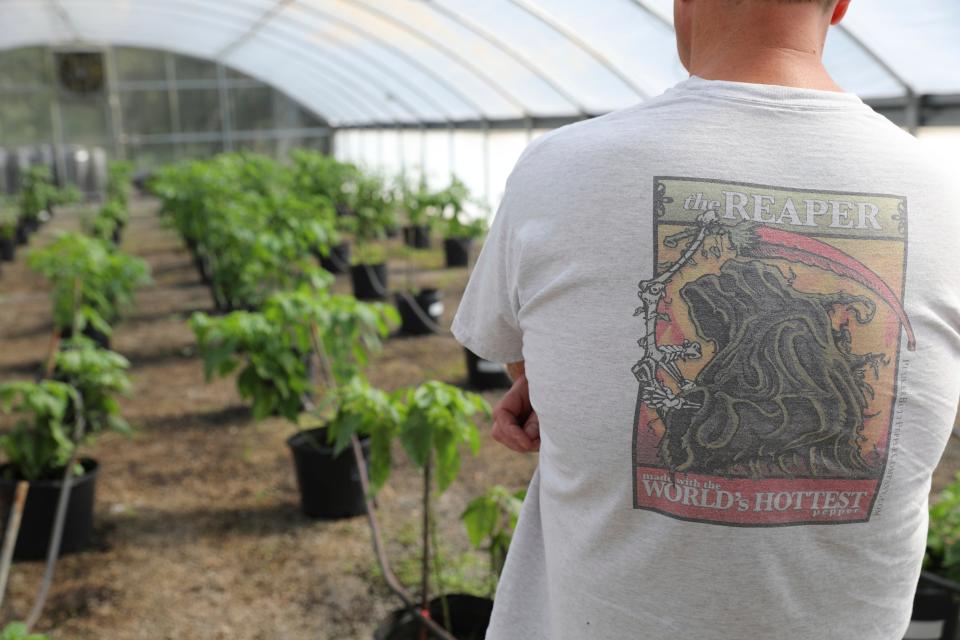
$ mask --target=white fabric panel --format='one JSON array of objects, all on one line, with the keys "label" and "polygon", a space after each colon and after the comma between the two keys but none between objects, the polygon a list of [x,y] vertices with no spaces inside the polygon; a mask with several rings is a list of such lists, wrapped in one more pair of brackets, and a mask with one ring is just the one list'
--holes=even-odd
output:
[{"label": "white fabric panel", "polygon": [[419,130],[402,130],[400,135],[402,142],[402,147],[401,151],[404,158],[404,163],[408,179],[414,182],[419,181],[422,174],[423,162],[422,152],[423,154],[422,136]]},{"label": "white fabric panel", "polygon": [[587,3],[580,0],[536,0],[539,6],[569,29],[573,30],[620,69],[649,96],[657,95],[687,77],[676,53],[675,36],[671,26],[655,18],[634,0],[597,0]]},{"label": "white fabric panel", "polygon": [[323,61],[341,68],[358,79],[376,86],[381,97],[390,96],[404,114],[398,121],[407,122],[428,120],[439,121],[452,118],[475,117],[480,114],[463,108],[459,100],[418,69],[395,55],[381,43],[369,39],[299,4],[289,5],[260,32],[301,42],[304,55],[317,62]]},{"label": "white fabric panel", "polygon": [[154,2],[147,0],[62,0],[61,4],[73,25],[86,39],[101,43],[122,43],[134,46],[140,41],[140,46],[157,46],[152,43],[178,41],[186,49],[201,53],[206,57],[212,57],[222,48],[248,30],[259,14],[228,3],[222,3],[216,11],[199,7],[197,3],[184,0],[167,0],[163,2]]},{"label": "white fabric panel", "polygon": [[[505,92],[499,91],[496,84],[477,74],[464,63],[453,58],[431,42],[431,35],[418,33],[400,18],[392,18],[375,3],[348,2],[340,0],[301,0],[304,4],[335,15],[342,21],[362,30],[371,38],[400,49],[423,66],[444,79],[459,95],[460,101],[472,106],[474,111],[491,118],[521,117],[525,113],[521,104]],[[375,51],[380,48],[375,41],[372,45]]]},{"label": "white fabric panel", "polygon": [[[494,30],[474,23],[457,10],[451,11],[456,17],[451,17],[442,11],[449,3],[437,0],[414,2],[407,0],[377,0],[376,5],[379,10],[388,12],[397,19],[436,40],[468,62],[524,106],[525,110],[536,115],[564,115],[577,111],[577,104],[555,89],[537,71],[522,63],[529,55],[523,42],[512,41],[501,33],[499,23]],[[547,70],[556,71],[556,65],[548,66]],[[513,53],[525,54],[513,57]]]},{"label": "white fabric panel", "polygon": [[0,49],[7,48],[12,48],[68,39],[70,35],[62,21],[58,18],[46,3],[40,3],[35,0],[8,0],[0,3],[0,24],[5,25],[0,36]]},{"label": "white fabric panel", "polygon": [[[636,103],[639,94],[656,94],[685,75],[677,60],[671,30],[673,0],[424,0],[295,0],[281,4],[276,0],[59,0],[70,24],[61,19],[48,0],[3,0],[0,4],[0,49],[39,44],[108,44],[162,48],[210,59],[227,50],[226,63],[273,84],[336,123],[474,120],[604,112]],[[854,1],[845,24],[853,38],[835,29],[828,38],[827,66],[843,86],[867,98],[904,95],[905,90],[897,75],[918,93],[960,93],[960,3],[956,0],[924,0],[905,9],[901,0]]]},{"label": "white fabric panel", "polygon": [[[278,82],[283,78],[283,86],[295,86],[313,102],[327,106],[320,109],[331,122],[343,123],[376,121],[391,122],[400,115],[393,105],[350,76],[324,65],[319,65],[302,56],[291,55],[292,47],[281,40],[270,40],[257,37],[234,50],[225,60],[227,64],[270,82]],[[345,107],[337,110],[335,115],[328,110],[331,99]]]},{"label": "white fabric panel", "polygon": [[396,130],[384,129],[379,131],[380,139],[379,143],[382,149],[382,156],[379,163],[382,172],[392,180],[405,174],[403,163],[404,157],[403,151],[401,147],[401,137]]},{"label": "white fabric panel", "polygon": [[876,97],[893,97],[903,95],[905,91],[902,85],[870,56],[869,51],[859,44],[842,30],[830,29],[824,54],[824,61],[834,80],[846,90],[863,96]]},{"label": "white fabric panel", "polygon": [[484,199],[485,179],[483,160],[483,132],[475,130],[461,130],[454,133],[455,149],[454,160],[452,173],[466,185],[472,197],[479,200]]},{"label": "white fabric panel", "polygon": [[900,0],[862,0],[852,3],[846,22],[851,30],[920,93],[960,93],[960,3],[956,0],[925,0],[918,2],[905,3]]},{"label": "white fabric panel", "polygon": [[450,133],[445,130],[426,130],[423,136],[426,174],[427,183],[433,188],[443,188],[449,184],[452,172],[451,161],[451,154]]},{"label": "white fabric panel", "polygon": [[586,110],[591,113],[599,113],[635,104],[641,96],[579,46],[509,0],[486,0],[482,3],[471,0],[445,0],[444,4],[476,22],[482,24],[519,48],[540,67],[556,69],[554,75],[563,78],[563,85],[575,90]]}]

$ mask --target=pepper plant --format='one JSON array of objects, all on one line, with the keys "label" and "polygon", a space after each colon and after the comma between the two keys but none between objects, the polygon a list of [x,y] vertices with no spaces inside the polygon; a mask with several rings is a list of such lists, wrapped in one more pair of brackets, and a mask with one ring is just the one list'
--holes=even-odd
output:
[{"label": "pepper plant", "polygon": [[420,179],[415,186],[411,186],[405,179],[401,177],[399,186],[402,206],[410,225],[417,226],[431,225],[438,215],[440,208],[444,205],[443,194],[431,191],[424,177]]},{"label": "pepper plant", "polygon": [[112,332],[111,326],[119,317],[122,311],[132,305],[135,289],[149,281],[149,269],[143,260],[122,252],[113,250],[103,241],[77,233],[64,233],[44,248],[31,251],[28,256],[28,265],[43,275],[52,285],[53,314],[55,327],[60,331],[73,327],[82,332],[87,326],[108,335]]},{"label": "pepper plant", "polygon": [[308,364],[319,349],[325,352],[332,368],[331,374],[340,383],[346,382],[366,363],[369,352],[378,348],[398,319],[395,309],[386,305],[363,303],[350,296],[332,294],[327,290],[304,285],[293,291],[277,293],[270,297],[259,312],[235,312],[218,318],[197,312],[191,319],[191,325],[196,335],[207,378],[227,375],[240,368],[236,386],[242,397],[252,401],[254,418],[261,419],[271,415],[280,415],[295,423],[303,410],[304,399],[312,393],[315,384]]},{"label": "pepper plant", "polygon": [[[476,455],[480,445],[479,433],[472,419],[479,414],[490,417],[491,409],[481,396],[438,381],[428,381],[415,388],[401,391],[393,396],[399,413],[399,421],[392,433],[400,442],[408,457],[421,472],[423,478],[422,507],[423,518],[421,556],[422,583],[421,608],[426,611],[430,599],[429,578],[438,547],[433,508],[434,486],[440,495],[447,490],[460,471],[461,451],[465,449]],[[345,449],[354,435],[362,435],[359,421],[342,421],[329,424],[331,439],[337,443],[339,450]],[[386,465],[377,470],[377,482],[373,481],[373,457],[371,461],[371,488],[382,486],[389,474],[389,454],[384,454],[377,464]],[[372,444],[372,448],[390,449],[388,443]],[[434,578],[442,594],[439,570]],[[392,434],[385,430],[380,434],[384,438]]]},{"label": "pepper plant", "polygon": [[121,416],[117,397],[130,394],[131,384],[127,374],[130,364],[128,360],[118,353],[96,347],[92,341],[79,336],[64,343],[54,357],[54,378],[71,386],[78,392],[83,401],[83,415],[85,422],[86,433],[91,435],[110,430],[128,435],[132,433],[130,426]]},{"label": "pepper plant", "polygon": [[14,239],[17,229],[18,217],[14,210],[6,205],[4,199],[0,196],[0,239]]},{"label": "pepper plant", "polygon": [[340,455],[351,443],[352,436],[370,438],[370,455],[368,466],[371,491],[376,492],[384,485],[389,476],[392,463],[392,442],[396,439],[400,429],[402,408],[395,394],[391,394],[372,386],[366,378],[358,374],[345,383],[338,386],[327,396],[327,400],[317,408],[322,412],[328,403],[334,406],[332,414],[326,421],[328,442],[334,445],[334,455]]},{"label": "pepper plant", "polygon": [[495,485],[469,503],[460,518],[465,527],[471,544],[476,548],[487,552],[490,565],[490,595],[494,592],[505,563],[507,553],[516,527],[526,490],[512,492],[500,485]]},{"label": "pepper plant", "polygon": [[960,582],[960,473],[958,473],[954,481],[941,491],[929,510],[929,525],[926,552],[923,565],[925,569],[956,582]]},{"label": "pepper plant", "polygon": [[68,409],[76,403],[77,391],[65,383],[49,380],[38,382],[11,382],[0,385],[0,410],[7,414],[15,414],[17,420],[11,430],[0,437],[0,445],[10,466],[8,471],[13,477],[30,481],[53,477],[59,474],[69,461],[74,447],[71,437],[72,424],[68,419]]},{"label": "pepper plant", "polygon": [[21,182],[20,201],[21,215],[25,222],[32,226],[36,226],[42,220],[45,215],[51,214],[54,206],[78,202],[82,199],[82,194],[74,187],[58,188],[53,181],[53,176],[50,168],[44,165],[35,165],[26,170]]},{"label": "pepper plant", "polygon": [[301,281],[312,279],[313,253],[324,254],[340,240],[333,205],[325,195],[297,191],[297,173],[263,156],[228,154],[209,160],[184,163],[163,169],[150,185],[163,201],[163,209],[171,225],[181,234],[194,256],[201,271],[209,280],[215,302],[221,310],[257,309],[273,292],[296,287]]},{"label": "pepper plant", "polygon": [[377,176],[361,176],[352,184],[348,199],[354,216],[353,226],[357,247],[356,263],[370,265],[382,262],[385,258],[384,250],[376,243],[386,239],[388,230],[396,226],[398,199],[397,195],[389,190],[383,180]]},{"label": "pepper plant", "polygon": [[18,419],[11,430],[0,437],[0,445],[16,477],[32,481],[43,478],[59,477],[79,442],[73,442],[72,436],[78,408],[82,407],[84,422],[84,442],[105,431],[115,431],[129,436],[131,427],[120,415],[118,397],[129,393],[131,386],[127,373],[129,362],[119,354],[98,348],[88,339],[76,338],[64,343],[54,357],[53,378],[37,382],[12,382],[0,385],[0,411],[14,414]]},{"label": "pepper plant", "polygon": [[465,217],[465,206],[469,200],[469,192],[465,184],[455,177],[449,186],[438,194],[439,208],[437,216],[445,238],[474,239],[481,237],[487,231],[487,223],[485,219],[479,217],[469,221]]},{"label": "pepper plant", "polygon": [[118,203],[123,209],[127,209],[129,205],[129,201],[133,191],[132,182],[134,167],[132,163],[124,161],[110,161],[107,168],[106,199],[107,203]]}]

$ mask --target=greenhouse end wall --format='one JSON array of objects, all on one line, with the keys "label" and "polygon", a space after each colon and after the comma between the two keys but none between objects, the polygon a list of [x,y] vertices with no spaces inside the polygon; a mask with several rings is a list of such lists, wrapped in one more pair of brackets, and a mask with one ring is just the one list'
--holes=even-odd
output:
[{"label": "greenhouse end wall", "polygon": [[209,156],[227,150],[249,150],[283,158],[291,148],[306,147],[330,152],[332,133],[324,120],[268,84],[217,63],[166,51],[125,47],[77,48],[27,47],[0,52],[0,148],[14,149],[45,146],[103,148],[110,157],[131,159],[140,172],[180,158]]}]

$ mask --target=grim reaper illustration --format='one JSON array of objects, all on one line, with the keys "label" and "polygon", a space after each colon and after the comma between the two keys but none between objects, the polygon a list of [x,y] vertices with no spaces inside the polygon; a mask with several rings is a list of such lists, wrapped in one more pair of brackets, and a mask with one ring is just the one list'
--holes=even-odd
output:
[{"label": "grim reaper illustration", "polygon": [[[773,258],[816,267],[860,283],[893,309],[907,334],[908,350],[916,347],[912,328],[897,297],[877,275],[851,256],[813,238],[756,224],[723,225],[713,210],[700,215],[697,225],[667,238],[664,243],[671,248],[687,242],[679,258],[655,278],[640,283],[641,305],[634,315],[642,317],[646,332],[638,342],[642,355],[632,370],[640,384],[641,400],[657,412],[665,431],[657,449],[661,464],[673,472],[691,472],[730,477],[809,477],[876,478],[880,468],[871,452],[863,450],[863,428],[873,390],[868,381],[870,371],[876,377],[889,360],[881,353],[854,354],[849,321],[865,326],[873,320],[877,306],[873,298],[840,292],[829,294],[799,291],[780,268],[762,260]],[[702,344],[687,339],[680,345],[659,344],[658,323],[668,320],[659,309],[669,281],[699,254],[708,256],[703,243],[711,237],[727,242],[737,253],[723,264],[718,274],[704,275],[683,285],[679,292],[698,337],[713,344],[716,352],[691,381],[685,378],[677,363],[702,358]],[[844,309],[850,319],[835,327],[832,314]]]}]

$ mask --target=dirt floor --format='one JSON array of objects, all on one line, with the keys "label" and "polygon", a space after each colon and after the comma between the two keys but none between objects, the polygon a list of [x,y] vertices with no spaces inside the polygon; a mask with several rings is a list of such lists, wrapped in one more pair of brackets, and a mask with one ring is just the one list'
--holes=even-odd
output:
[{"label": "dirt floor", "polygon": [[[141,292],[136,308],[116,329],[113,348],[131,360],[134,392],[123,404],[124,415],[138,430],[132,440],[112,433],[101,438],[84,452],[102,463],[97,488],[96,538],[93,550],[62,558],[41,629],[59,640],[260,639],[280,640],[370,638],[378,621],[397,605],[375,570],[365,518],[334,522],[314,522],[300,515],[294,473],[285,440],[295,429],[280,419],[255,424],[230,379],[206,383],[186,320],[193,311],[212,309],[211,300],[175,234],[161,227],[152,202],[138,205],[122,246],[149,261],[155,283]],[[451,582],[481,590],[486,570],[482,556],[466,553],[469,547],[458,516],[469,500],[495,482],[515,489],[525,486],[536,464],[535,458],[508,454],[485,435],[479,457],[465,460],[460,480],[437,502]],[[0,283],[0,381],[33,377],[48,349],[51,329],[49,300],[42,279],[26,269],[22,250],[14,264],[3,265]],[[463,352],[451,336],[391,339],[368,370],[372,382],[391,390],[431,378],[462,384],[466,375]],[[414,564],[418,525],[418,476],[402,462],[378,500],[392,559],[401,575],[416,576]],[[428,268],[417,282],[443,288],[447,327],[466,282],[467,270],[440,270],[442,256],[436,251],[420,259]],[[26,616],[43,568],[41,562],[16,563],[2,618]],[[77,226],[76,216],[60,215],[32,241],[35,247],[57,231]],[[392,261],[391,276],[400,285],[407,260]]]},{"label": "dirt floor", "polygon": [[[96,540],[93,549],[60,560],[56,580],[40,629],[58,640],[162,640],[167,639],[298,640],[371,638],[378,621],[397,606],[374,569],[365,519],[321,523],[300,516],[294,475],[285,439],[295,431],[280,419],[254,423],[229,378],[206,384],[186,320],[193,311],[211,309],[211,301],[178,239],[159,223],[154,202],[139,202],[122,247],[149,261],[155,282],[140,293],[137,307],[117,329],[113,347],[131,360],[135,391],[123,404],[124,415],[138,430],[132,439],[109,433],[84,452],[102,463],[98,480]],[[484,578],[484,559],[471,553],[457,516],[469,500],[495,482],[515,489],[525,486],[536,464],[535,457],[514,455],[499,447],[484,430],[480,455],[465,461],[460,480],[438,501],[438,515],[444,540],[448,578],[455,587],[480,589]],[[33,377],[48,349],[51,330],[49,302],[42,279],[25,268],[23,250],[14,264],[4,264],[0,276],[0,381]],[[367,372],[374,383],[390,390],[431,378],[459,384],[465,380],[464,354],[451,336],[390,340]],[[378,500],[392,558],[402,576],[415,576],[415,553],[418,530],[418,477],[399,455],[400,464]],[[467,278],[466,270],[443,271],[438,251],[419,259],[426,269],[418,284],[441,287],[446,307],[444,322],[448,327]],[[26,616],[43,570],[40,562],[15,564],[2,618]],[[960,468],[960,446],[953,438],[935,479],[940,487]],[[60,215],[33,241],[36,246],[58,230],[77,226],[76,216]],[[393,283],[402,282],[405,259],[391,261]]]}]

